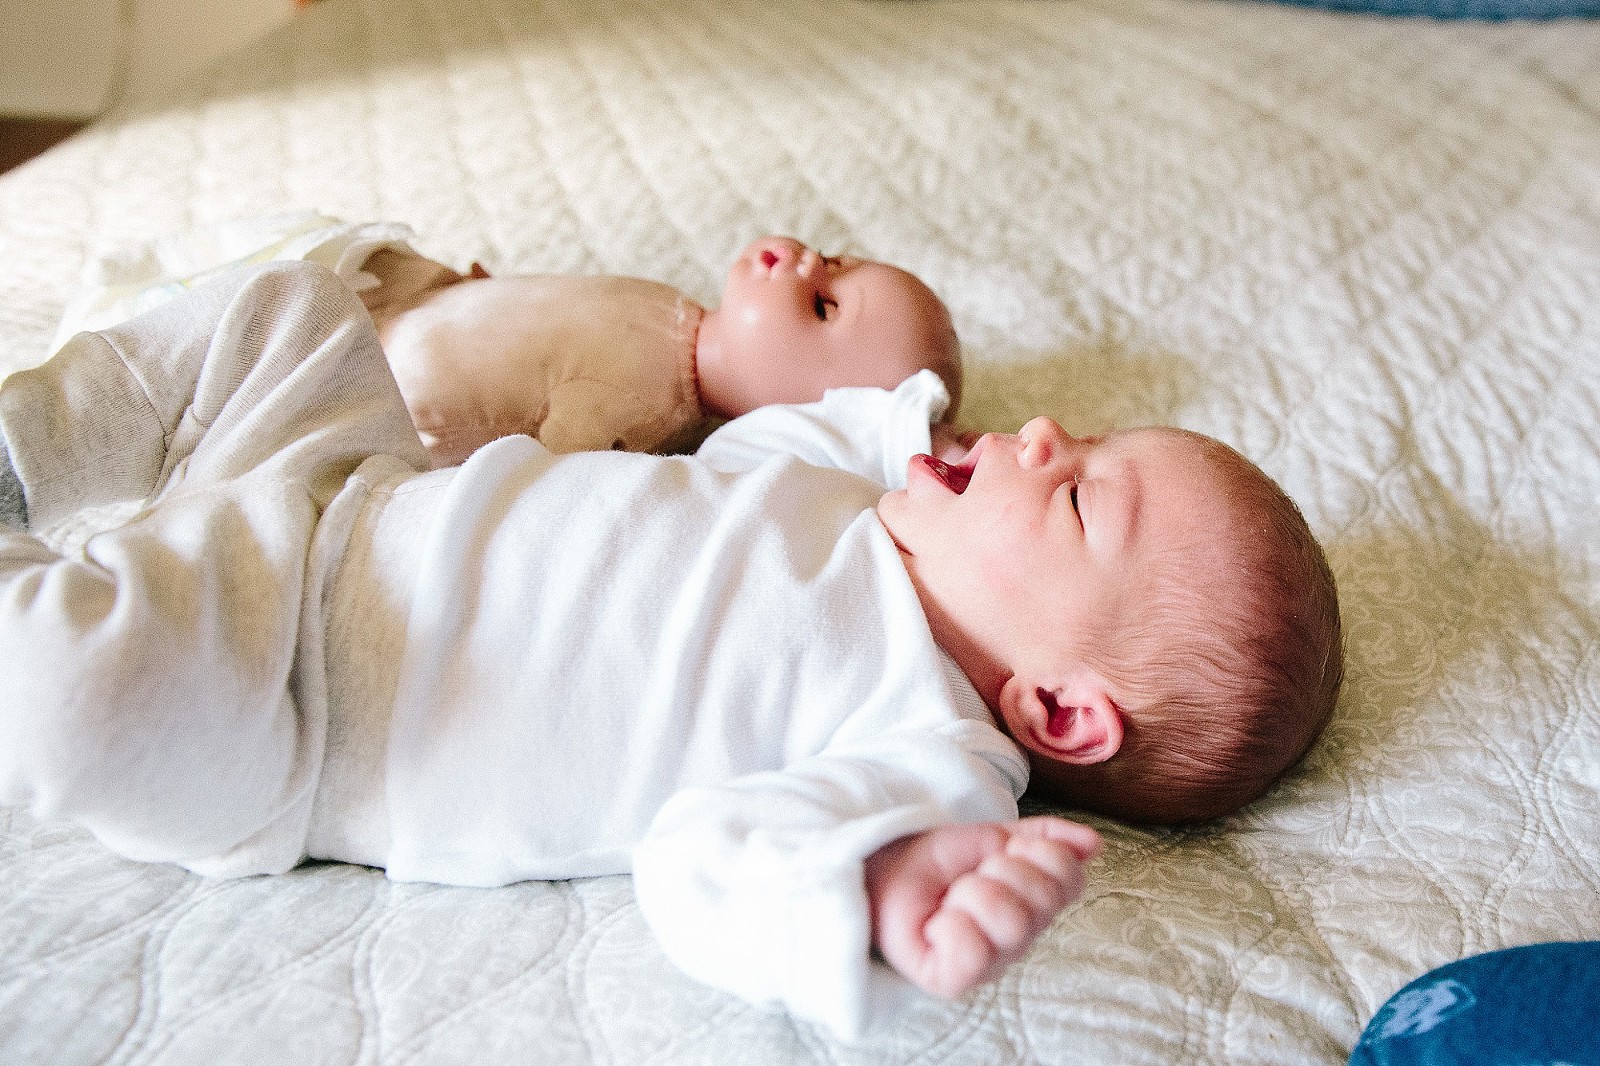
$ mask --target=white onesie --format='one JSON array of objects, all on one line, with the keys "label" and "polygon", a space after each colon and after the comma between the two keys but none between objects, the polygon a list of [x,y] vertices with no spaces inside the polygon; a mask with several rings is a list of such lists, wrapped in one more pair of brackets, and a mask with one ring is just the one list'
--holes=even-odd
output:
[{"label": "white onesie", "polygon": [[[929,447],[928,426],[946,400],[940,379],[925,371],[896,390],[833,390],[817,405],[765,408],[723,426],[693,458],[593,452],[557,457],[527,437],[504,438],[481,449],[462,467],[374,487],[329,595],[330,750],[308,843],[311,856],[383,865],[392,877],[479,885],[635,871],[640,904],[666,949],[688,972],[757,1001],[777,1001],[850,1032],[862,1026],[870,1000],[893,996],[888,970],[870,966],[861,860],[891,839],[941,823],[1014,818],[1027,768],[964,676],[935,644],[897,550],[872,509],[886,488],[903,484],[906,460]],[[403,629],[393,640],[370,641],[373,626]]]}]

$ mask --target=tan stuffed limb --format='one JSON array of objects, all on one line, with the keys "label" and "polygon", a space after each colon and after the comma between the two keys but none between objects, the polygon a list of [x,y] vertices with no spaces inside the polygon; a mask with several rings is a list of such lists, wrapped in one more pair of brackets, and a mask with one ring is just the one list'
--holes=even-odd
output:
[{"label": "tan stuffed limb", "polygon": [[694,342],[704,311],[669,286],[633,278],[542,275],[461,278],[435,286],[410,263],[405,273],[418,297],[375,316],[385,352],[418,431],[438,467],[460,462],[483,443],[515,432],[536,436],[554,451],[610,449],[619,440],[630,450],[654,450],[703,417],[693,374]]},{"label": "tan stuffed limb", "polygon": [[[651,440],[642,448],[638,435],[631,441],[628,433],[639,420],[640,398],[623,392],[611,383],[592,380],[571,380],[560,383],[551,393],[545,417],[536,434],[539,440],[554,452],[561,453],[585,450],[648,450],[659,442]],[[601,439],[608,429],[622,433],[608,440]]]}]

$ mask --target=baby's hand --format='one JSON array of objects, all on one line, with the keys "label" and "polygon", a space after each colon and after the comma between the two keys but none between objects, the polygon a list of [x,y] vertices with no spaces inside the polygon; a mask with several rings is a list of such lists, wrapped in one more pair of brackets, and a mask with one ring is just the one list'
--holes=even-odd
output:
[{"label": "baby's hand", "polygon": [[1079,896],[1083,888],[1085,864],[1101,851],[1101,841],[1091,828],[1053,816],[1036,816],[1012,823],[942,826],[895,840],[866,859],[866,883],[875,946],[890,965],[926,992],[954,998],[999,975],[1022,956],[1060,910]]}]

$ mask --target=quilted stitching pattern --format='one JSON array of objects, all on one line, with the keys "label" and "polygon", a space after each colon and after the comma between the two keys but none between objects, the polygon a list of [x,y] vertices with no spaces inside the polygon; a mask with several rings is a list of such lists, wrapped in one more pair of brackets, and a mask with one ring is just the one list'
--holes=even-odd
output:
[{"label": "quilted stitching pattern", "polygon": [[1043,411],[1074,427],[1166,420],[1219,435],[1261,461],[1305,506],[1340,574],[1349,641],[1350,681],[1335,724],[1302,771],[1248,812],[1203,832],[1147,833],[1107,826],[1110,847],[1084,902],[1061,918],[1022,967],[961,1005],[931,1004],[875,1044],[855,1050],[699,987],[665,965],[640,922],[625,878],[479,891],[392,884],[368,869],[314,865],[282,878],[219,884],[114,859],[77,831],[0,811],[0,1061],[68,1063],[326,1062],[1339,1063],[1379,1003],[1416,974],[1461,955],[1529,941],[1600,936],[1600,520],[1600,25],[1399,22],[1211,0],[870,3],[851,0],[544,3],[503,0],[329,0],[161,107],[120,115],[0,181],[0,371],[37,361],[83,265],[108,247],[236,216],[302,209],[412,223],[443,256],[498,268],[641,273],[712,300],[729,255],[757,232],[778,231],[906,264],[949,298],[971,360],[967,418],[1002,429]]}]

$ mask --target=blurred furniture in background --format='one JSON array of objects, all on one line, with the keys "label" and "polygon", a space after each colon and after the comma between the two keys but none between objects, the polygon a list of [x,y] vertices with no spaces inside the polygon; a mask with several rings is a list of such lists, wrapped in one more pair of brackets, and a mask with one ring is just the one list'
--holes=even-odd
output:
[{"label": "blurred furniture in background", "polygon": [[94,117],[121,100],[146,100],[285,22],[307,0],[207,0],[200,4],[177,0],[0,0],[0,115],[82,120]]},{"label": "blurred furniture in background", "polygon": [[148,100],[281,24],[310,0],[207,0],[202,4],[171,0],[0,0],[0,172],[11,169],[61,140],[118,102]]}]

